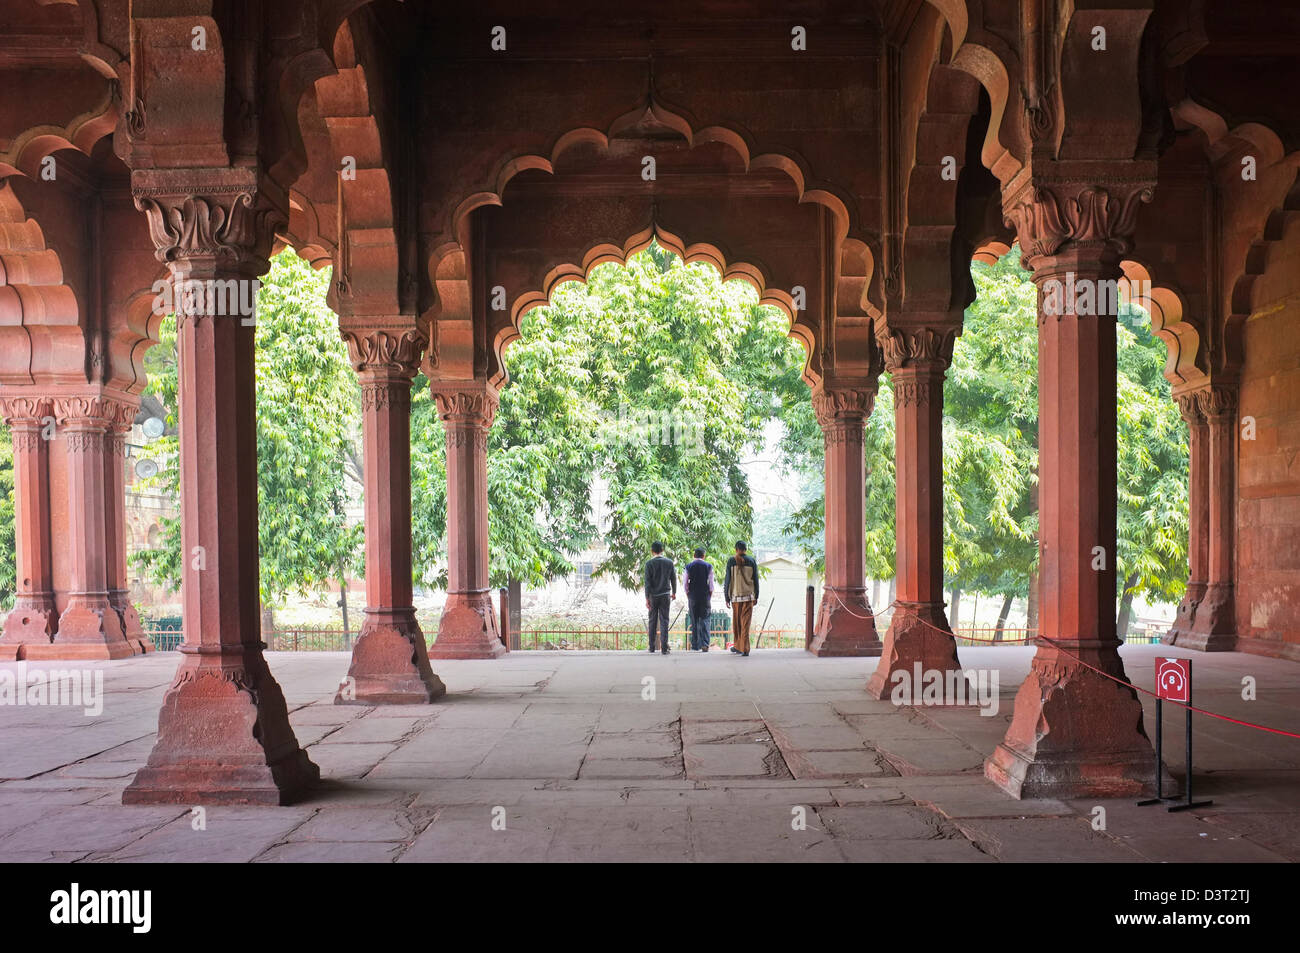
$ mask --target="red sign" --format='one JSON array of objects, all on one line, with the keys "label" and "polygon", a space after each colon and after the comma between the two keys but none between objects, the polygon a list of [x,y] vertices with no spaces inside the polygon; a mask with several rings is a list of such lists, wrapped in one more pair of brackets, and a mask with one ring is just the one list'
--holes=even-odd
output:
[{"label": "red sign", "polygon": [[1159,658],[1155,659],[1156,679],[1156,693],[1158,698],[1179,702],[1190,703],[1191,695],[1191,660],[1182,658]]}]

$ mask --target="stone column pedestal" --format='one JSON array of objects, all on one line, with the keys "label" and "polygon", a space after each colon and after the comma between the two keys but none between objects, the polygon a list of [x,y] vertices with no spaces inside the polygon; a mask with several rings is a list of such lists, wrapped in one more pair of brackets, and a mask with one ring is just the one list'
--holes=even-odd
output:
[{"label": "stone column pedestal", "polygon": [[6,617],[0,640],[0,662],[27,658],[27,647],[49,645],[57,629],[58,620],[53,589],[52,551],[49,486],[49,448],[54,429],[51,402],[35,397],[18,397],[0,400],[0,412],[10,427],[14,453],[15,503],[15,546],[17,588],[14,607]]},{"label": "stone column pedestal", "polygon": [[894,386],[896,445],[896,530],[897,600],[880,663],[868,682],[867,693],[878,699],[919,697],[922,685],[912,686],[918,664],[922,673],[938,672],[945,704],[965,701],[948,695],[955,682],[947,673],[961,670],[955,642],[944,610],[942,551],[943,538],[942,421],[944,371],[950,362],[957,327],[950,324],[935,327],[911,326],[884,330],[879,339]]},{"label": "stone column pedestal", "polygon": [[413,330],[344,331],[353,362],[361,378],[362,396],[366,525],[366,574],[367,606],[361,632],[353,651],[350,670],[335,699],[338,704],[425,704],[442,696],[447,689],[430,667],[426,643],[412,604],[410,448],[410,384],[417,370],[425,339]]},{"label": "stone column pedestal", "polygon": [[1205,589],[1198,601],[1190,632],[1178,637],[1178,646],[1206,651],[1231,651],[1236,647],[1237,626],[1235,600],[1236,483],[1237,393],[1235,387],[1214,385],[1197,393],[1199,411],[1207,422],[1208,450],[1207,472],[1208,549],[1208,569]]},{"label": "stone column pedestal", "polygon": [[[260,633],[254,325],[243,316],[199,312],[178,315],[179,406],[184,630],[180,666],[164,697],[154,749],[123,794],[123,803],[234,804],[285,804],[302,796],[319,778],[319,771],[295,740],[282,691],[266,665]],[[250,282],[267,269],[266,259],[279,213],[260,201],[255,171],[223,170],[209,172],[181,170],[132,174],[137,206],[147,213],[160,260],[170,262],[172,281]]]},{"label": "stone column pedestal", "polygon": [[487,482],[486,459],[487,438],[499,399],[489,383],[475,381],[453,382],[438,381],[432,387],[446,434],[447,486],[447,520],[449,589],[436,640],[429,652],[432,658],[495,659],[508,651],[501,642],[489,580]]},{"label": "stone column pedestal", "polygon": [[1119,265],[1135,220],[1137,203],[1148,195],[1145,183],[1104,189],[1079,185],[1068,176],[1058,183],[1027,187],[1007,214],[1018,226],[1020,244],[1039,290],[1040,518],[1040,640],[1030,673],[1019,690],[1009,731],[985,765],[985,776],[1015,797],[1134,797],[1154,788],[1154,753],[1143,727],[1143,710],[1135,690],[1112,679],[1127,681],[1116,635],[1117,382],[1115,313],[1107,291],[1121,276]]}]

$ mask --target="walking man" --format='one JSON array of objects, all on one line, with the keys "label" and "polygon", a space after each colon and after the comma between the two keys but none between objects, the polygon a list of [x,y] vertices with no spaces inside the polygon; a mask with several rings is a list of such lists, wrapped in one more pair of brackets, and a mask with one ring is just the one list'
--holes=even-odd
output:
[{"label": "walking man", "polygon": [[708,652],[710,644],[711,597],[715,583],[712,565],[704,560],[705,552],[702,547],[694,550],[694,559],[685,567],[684,578],[684,588],[692,621],[691,640],[691,650]]},{"label": "walking man", "polygon": [[656,652],[656,631],[659,631],[662,654],[669,654],[668,637],[670,601],[675,600],[677,584],[674,564],[671,559],[663,555],[663,542],[656,541],[651,544],[652,556],[645,565],[645,587],[646,605],[649,612],[648,634],[650,653]]},{"label": "walking man", "polygon": [[735,545],[735,555],[729,559],[726,565],[724,585],[724,598],[728,608],[733,610],[733,630],[734,638],[732,652],[745,656],[749,655],[749,633],[753,607],[759,595],[758,567],[754,559],[748,556],[746,542],[738,541]]}]

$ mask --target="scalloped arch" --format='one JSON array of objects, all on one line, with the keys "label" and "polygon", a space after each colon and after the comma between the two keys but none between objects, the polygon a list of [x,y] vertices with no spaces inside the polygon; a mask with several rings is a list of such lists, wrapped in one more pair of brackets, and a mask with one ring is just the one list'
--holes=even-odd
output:
[{"label": "scalloped arch", "polygon": [[49,155],[65,149],[73,149],[89,156],[97,143],[106,136],[112,135],[120,117],[119,109],[110,92],[106,99],[91,110],[72,119],[66,126],[40,125],[27,129],[14,139],[8,150],[0,153],[0,177],[17,174],[33,179],[38,178],[42,162]]},{"label": "scalloped arch", "polygon": [[720,273],[723,281],[740,280],[749,284],[758,292],[760,304],[779,308],[790,322],[789,335],[801,343],[806,353],[804,379],[811,387],[820,377],[811,367],[815,351],[815,336],[812,330],[797,323],[794,299],[782,289],[767,288],[761,269],[745,261],[729,262],[718,246],[707,243],[687,243],[680,237],[655,225],[631,235],[621,246],[609,243],[600,243],[588,249],[580,263],[560,263],[547,273],[540,289],[524,292],[511,303],[509,324],[497,332],[493,344],[498,370],[492,381],[499,388],[509,383],[504,354],[511,344],[520,337],[519,326],[524,316],[535,308],[547,305],[555,291],[562,284],[573,281],[585,283],[594,269],[605,262],[626,265],[627,261],[656,242],[688,263],[705,261]]},{"label": "scalloped arch", "polygon": [[1183,298],[1175,289],[1165,286],[1156,286],[1146,265],[1133,259],[1121,262],[1124,277],[1123,288],[1130,302],[1145,309],[1150,317],[1152,331],[1166,346],[1167,355],[1164,376],[1174,387],[1197,386],[1208,381],[1207,375],[1197,364],[1201,343],[1200,333],[1194,325],[1186,320]]},{"label": "scalloped arch", "polygon": [[540,170],[552,175],[559,157],[578,144],[592,144],[606,150],[619,132],[647,118],[660,122],[678,131],[692,148],[699,144],[716,143],[729,147],[741,161],[743,170],[773,169],[785,173],[794,185],[798,203],[811,202],[826,207],[835,221],[835,241],[840,242],[853,230],[849,205],[842,196],[829,186],[810,187],[811,175],[799,159],[778,153],[753,154],[750,144],[739,132],[717,125],[694,130],[685,118],[656,104],[630,111],[616,118],[605,132],[592,127],[580,127],[566,131],[557,137],[548,155],[530,153],[509,158],[501,163],[490,188],[473,192],[456,204],[449,227],[450,233],[463,240],[466,219],[474,210],[489,205],[501,205],[506,187],[512,178],[526,170]]}]

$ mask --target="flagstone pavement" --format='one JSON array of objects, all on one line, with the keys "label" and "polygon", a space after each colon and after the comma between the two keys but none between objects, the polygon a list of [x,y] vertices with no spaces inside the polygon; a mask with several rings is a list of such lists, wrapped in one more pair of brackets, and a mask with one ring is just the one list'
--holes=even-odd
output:
[{"label": "flagstone pavement", "polygon": [[[1300,861],[1300,741],[1197,716],[1194,754],[1196,795],[1214,799],[1210,807],[1174,814],[1127,800],[1013,800],[982,778],[982,762],[1006,732],[1016,688],[1027,672],[1032,650],[1021,646],[961,649],[963,665],[999,673],[996,715],[973,707],[900,707],[868,698],[863,689],[875,659],[816,659],[799,650],[757,650],[753,654],[516,652],[496,661],[439,661],[434,665],[450,692],[434,705],[373,708],[331,704],[349,662],[346,653],[268,653],[269,664],[286,693],[297,738],[321,770],[323,783],[307,800],[289,807],[207,807],[200,818],[189,806],[125,807],[120,794],[152,747],[160,701],[180,658],[175,652],[90,665],[104,672],[103,710],[0,704],[0,861],[409,862],[432,861],[910,861],[976,863],[1031,861]],[[1122,653],[1134,683],[1150,689],[1155,655],[1194,657],[1197,704],[1230,717],[1300,731],[1300,664],[1235,653],[1207,654],[1129,645]],[[1175,777],[1183,777],[1182,712],[1166,708],[1166,760]],[[1256,699],[1242,698],[1245,678],[1254,678]],[[1153,732],[1154,705],[1144,696],[1148,732]],[[72,663],[30,663],[27,669],[66,668]]]}]

